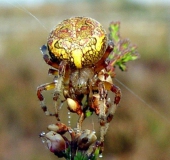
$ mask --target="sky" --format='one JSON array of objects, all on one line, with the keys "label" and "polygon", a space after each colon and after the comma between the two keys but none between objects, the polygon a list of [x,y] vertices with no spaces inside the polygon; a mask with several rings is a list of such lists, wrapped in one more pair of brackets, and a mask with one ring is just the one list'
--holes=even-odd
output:
[{"label": "sky", "polygon": [[[55,0],[25,0],[27,1],[23,0],[9,0],[11,1],[4,0],[0,0],[0,4],[2,5],[6,5],[7,6],[11,4],[15,4],[17,3],[21,4],[30,5],[41,4],[45,2],[56,2]],[[166,4],[170,5],[170,0],[128,0],[134,2],[148,5],[153,4],[168,5]],[[63,2],[72,1],[77,1],[75,0],[57,0],[57,2]]]}]

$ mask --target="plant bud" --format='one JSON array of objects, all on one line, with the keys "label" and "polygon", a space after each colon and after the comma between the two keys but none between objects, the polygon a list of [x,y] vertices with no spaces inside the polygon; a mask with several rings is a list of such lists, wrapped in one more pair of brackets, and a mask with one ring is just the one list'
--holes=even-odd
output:
[{"label": "plant bud", "polygon": [[47,147],[48,147],[50,151],[56,154],[58,154],[60,152],[64,151],[66,148],[66,143],[63,137],[59,134],[53,131],[48,132],[45,136],[47,139],[46,144],[47,142]]},{"label": "plant bud", "polygon": [[97,138],[94,132],[93,132],[89,130],[84,130],[78,139],[78,143],[76,144],[78,144],[78,148],[81,150],[87,150],[90,146],[91,144],[95,142]]},{"label": "plant bud", "polygon": [[64,134],[68,131],[68,127],[63,123],[57,122],[59,123],[49,125],[47,128],[48,130],[56,132],[60,134]]}]

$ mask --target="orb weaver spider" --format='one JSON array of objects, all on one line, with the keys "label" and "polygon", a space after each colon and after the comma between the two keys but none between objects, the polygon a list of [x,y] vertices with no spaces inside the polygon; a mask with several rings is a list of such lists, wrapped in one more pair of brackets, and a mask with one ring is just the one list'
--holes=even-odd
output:
[{"label": "orb weaver spider", "polygon": [[[55,75],[53,82],[41,85],[37,89],[37,95],[40,102],[41,107],[47,116],[55,116],[59,121],[59,108],[63,102],[59,102],[60,95],[62,94],[67,102],[68,108],[71,112],[77,113],[79,117],[77,124],[77,132],[81,132],[81,128],[83,120],[87,117],[87,111],[95,112],[97,116],[98,115],[101,128],[100,135],[100,142],[104,142],[104,136],[107,130],[109,124],[113,117],[116,108],[121,98],[121,92],[119,88],[113,84],[111,76],[108,73],[109,62],[107,58],[112,51],[114,46],[112,41],[108,41],[106,32],[100,23],[95,20],[91,18],[83,17],[75,17],[63,21],[54,28],[51,32],[48,39],[47,44],[41,47],[41,51],[45,62],[53,68],[49,68],[49,74]],[[54,89],[53,99],[56,103],[56,109],[55,113],[50,113],[44,101],[44,96],[43,98],[42,92],[48,90]],[[113,92],[115,95],[113,104],[108,96],[109,91]],[[84,96],[86,99],[85,103],[83,103]]]}]

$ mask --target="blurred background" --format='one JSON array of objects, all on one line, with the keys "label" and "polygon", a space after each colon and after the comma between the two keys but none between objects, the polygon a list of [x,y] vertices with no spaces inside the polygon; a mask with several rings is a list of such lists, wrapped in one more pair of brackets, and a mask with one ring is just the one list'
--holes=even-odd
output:
[{"label": "blurred background", "polygon": [[[103,155],[105,160],[166,160],[170,159],[170,108],[169,104],[170,96],[170,87],[169,83],[170,77],[170,5],[169,1],[147,0],[148,1],[116,0],[84,0],[80,1],[76,0],[40,1],[33,2],[32,0],[22,1],[1,1],[0,4],[0,101],[0,160],[54,160],[59,159],[47,150],[41,141],[38,136],[41,131],[46,131],[46,126],[56,122],[55,118],[45,116],[39,105],[39,102],[36,96],[36,88],[41,84],[52,81],[53,77],[48,76],[47,72],[49,67],[45,63],[42,58],[39,48],[45,44],[49,33],[54,26],[64,19],[76,16],[88,16],[98,20],[107,31],[110,21],[121,21],[121,27],[120,33],[123,38],[129,38],[131,42],[137,45],[141,58],[135,61],[128,63],[128,72],[122,72],[117,68],[117,79],[123,83],[126,87],[122,86],[119,82],[115,80],[115,84],[121,88],[123,96],[119,107],[111,124],[105,139],[105,150]],[[97,120],[95,114],[85,122],[84,127],[86,126],[93,128],[93,120],[97,131]],[[67,110],[63,108],[61,114],[67,124]],[[72,118],[73,126],[77,117]],[[127,90],[127,86],[131,91]],[[51,104],[51,110],[53,105]]]}]

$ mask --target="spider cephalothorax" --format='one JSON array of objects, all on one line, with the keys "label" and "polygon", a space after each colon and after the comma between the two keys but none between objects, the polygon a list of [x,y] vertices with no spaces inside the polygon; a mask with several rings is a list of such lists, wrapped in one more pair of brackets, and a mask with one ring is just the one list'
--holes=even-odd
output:
[{"label": "spider cephalothorax", "polygon": [[[81,133],[81,127],[83,120],[87,117],[86,113],[87,111],[94,112],[99,116],[99,120],[101,127],[101,133],[100,140],[104,142],[104,136],[107,130],[110,121],[112,120],[115,109],[120,101],[121,95],[120,89],[114,85],[110,76],[107,71],[108,61],[106,60],[109,55],[113,49],[113,42],[108,42],[106,33],[100,23],[93,19],[85,17],[76,17],[65,20],[56,26],[51,32],[47,42],[47,46],[43,45],[41,49],[45,62],[54,68],[49,70],[49,73],[55,76],[53,82],[42,85],[38,87],[37,91],[37,95],[41,103],[41,106],[46,115],[56,116],[59,121],[58,109],[56,109],[56,113],[53,114],[48,111],[47,107],[44,102],[44,98],[41,91],[54,89],[54,94],[53,99],[56,103],[56,107],[59,108],[62,103],[58,101],[61,94],[62,94],[67,102],[68,108],[71,112],[77,113],[80,117],[77,123],[77,131]],[[115,93],[115,97],[108,97],[108,93],[111,92]],[[86,99],[85,103],[81,101],[85,98]],[[47,51],[48,51],[50,56],[48,56]]]}]

